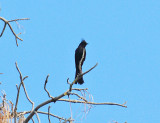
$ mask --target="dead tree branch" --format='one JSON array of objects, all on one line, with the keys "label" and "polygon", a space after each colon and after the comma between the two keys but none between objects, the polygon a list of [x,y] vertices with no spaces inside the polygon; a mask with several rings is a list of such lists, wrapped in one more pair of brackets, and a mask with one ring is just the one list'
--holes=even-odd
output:
[{"label": "dead tree branch", "polygon": [[34,118],[31,118],[32,122],[35,123],[33,119]]},{"label": "dead tree branch", "polygon": [[[67,95],[70,95],[68,94],[72,91],[72,87],[74,83],[78,80],[84,75],[91,71],[93,69],[99,64],[97,62],[97,64],[87,71],[77,76],[75,80],[70,84],[69,90],[68,90],[60,95],[56,97],[50,99],[38,105],[30,114],[26,119],[24,122],[24,123],[28,123],[28,121],[32,118],[36,111],[37,113],[38,109],[45,105],[50,103],[53,102],[55,103],[57,101],[63,97]],[[48,77],[47,75],[45,83],[45,87],[44,88],[46,88],[46,83],[47,83],[49,75]],[[45,90],[48,94],[48,91],[46,91],[46,89]],[[50,95],[50,94],[47,95],[51,96]]]},{"label": "dead tree branch", "polygon": [[70,91],[71,92],[73,84],[75,84],[75,82],[79,80],[81,77],[89,72],[93,69],[99,64],[97,62],[96,65],[95,65],[87,71],[81,74],[78,74],[74,81],[70,84],[69,92]]},{"label": "dead tree branch", "polygon": [[9,22],[17,21],[22,20],[31,20],[28,18],[24,18],[20,19],[16,19],[8,21]]},{"label": "dead tree branch", "polygon": [[38,121],[38,123],[40,123],[40,120],[37,112],[35,111],[36,116]]},{"label": "dead tree branch", "polygon": [[[128,106],[124,105],[127,103],[122,104],[107,102],[102,103],[90,102],[89,100],[89,102],[85,99],[79,95],[75,93],[71,93],[72,90],[80,91],[81,92],[83,90],[83,91],[87,91],[87,89],[79,89],[75,88],[72,89],[73,84],[84,75],[89,72],[97,66],[97,63],[96,65],[92,67],[92,68],[87,71],[83,73],[78,75],[72,83],[70,84],[69,88],[70,89],[66,91],[60,95],[56,97],[51,97],[50,93],[49,92],[48,90],[47,92],[46,85],[47,84],[49,75],[47,75],[45,82],[44,89],[47,93],[49,97],[50,97],[52,98],[38,105],[35,109],[31,111],[29,115],[24,122],[24,123],[28,123],[29,121],[33,116],[33,114],[34,116],[36,112],[39,113],[39,111],[38,110],[45,105],[49,104],[49,103],[53,102],[55,103],[57,101],[62,101],[74,103],[80,103],[94,105],[114,105],[124,107],[126,108]],[[63,99],[61,98],[67,95],[71,95],[69,94],[75,95],[81,99],[82,99],[82,101],[78,100],[73,100]],[[51,113],[48,113],[50,112],[46,113],[48,115]],[[69,83],[69,80],[66,81]],[[61,118],[60,120],[62,120]]]},{"label": "dead tree branch", "polygon": [[123,107],[127,108],[127,107],[126,104],[125,106],[126,102],[122,104],[115,103],[109,102],[98,103],[94,102],[88,102],[77,100],[72,100],[64,99],[60,99],[56,101],[62,101],[76,103],[81,103],[85,104],[98,105],[114,105]]},{"label": "dead tree branch", "polygon": [[[22,84],[26,97],[28,100],[32,105],[32,111],[34,108],[34,102],[32,102],[27,93],[24,83],[22,81]],[[23,78],[23,80],[28,77],[29,76],[27,76]]]},{"label": "dead tree branch", "polygon": [[[0,20],[2,20],[4,22],[4,26],[2,32],[1,31],[0,38],[3,35],[4,32],[7,24],[8,25],[12,33],[13,33],[14,36],[15,36],[15,39],[16,39],[16,44],[18,48],[18,42],[17,39],[19,39],[20,41],[24,41],[18,36],[19,34],[17,34],[14,31],[11,25],[10,22],[13,22],[13,21],[19,21],[19,20],[29,20],[29,18],[23,18],[23,19],[15,19],[15,20],[11,20],[9,21],[2,17],[0,17]],[[20,34],[21,34],[21,33]]]},{"label": "dead tree branch", "polygon": [[37,112],[39,108],[43,107],[43,106],[52,102],[55,102],[61,98],[67,95],[68,93],[68,91],[65,92],[58,96],[50,99],[38,105],[30,114],[26,119],[24,122],[24,123],[28,123],[28,121],[32,118],[35,113],[36,110]]},{"label": "dead tree branch", "polygon": [[28,100],[32,105],[32,111],[34,108],[34,104],[29,98],[27,92],[25,88],[24,82],[23,81],[27,78],[29,77],[27,76],[26,75],[23,79],[21,72],[18,67],[17,62],[15,63],[16,67],[16,68],[20,76],[20,82],[19,86],[16,86],[18,91],[17,93],[16,102],[14,110],[14,120],[16,123],[17,115],[17,108],[19,97],[21,85],[22,85],[26,96]]},{"label": "dead tree branch", "polygon": [[17,86],[18,91],[17,94],[16,102],[14,110],[14,122],[16,123],[17,115],[16,110],[17,112],[18,99],[19,101],[20,88],[22,84],[23,81],[21,72],[20,71],[18,67],[17,62],[15,63],[16,65],[16,67],[19,73],[20,77],[20,82],[21,80],[19,87]]},{"label": "dead tree branch", "polygon": [[[74,121],[69,119],[67,121],[67,119],[53,114],[49,112],[37,111],[37,113],[42,114],[49,115],[60,120],[72,122],[70,121]],[[23,115],[31,113],[33,111],[27,111],[23,112],[19,112],[19,114],[25,114]]]},{"label": "dead tree branch", "polygon": [[49,74],[48,74],[45,81],[44,88],[44,89],[47,93],[50,98],[53,98],[50,94],[48,90],[46,89],[46,85],[48,81]]},{"label": "dead tree branch", "polygon": [[47,112],[37,111],[37,113],[49,115],[53,117],[58,118],[59,120],[70,121],[68,122],[74,121],[69,119],[67,120],[66,118],[60,117],[58,116]]},{"label": "dead tree branch", "polygon": [[70,93],[70,95],[75,95],[86,102],[88,102],[85,98],[81,96],[76,93]]},{"label": "dead tree branch", "polygon": [[82,91],[86,90],[85,91],[89,89],[87,88],[72,88],[72,90],[80,91],[84,90]]},{"label": "dead tree branch", "polygon": [[48,108],[48,117],[49,123],[51,123],[50,118],[50,105]]}]

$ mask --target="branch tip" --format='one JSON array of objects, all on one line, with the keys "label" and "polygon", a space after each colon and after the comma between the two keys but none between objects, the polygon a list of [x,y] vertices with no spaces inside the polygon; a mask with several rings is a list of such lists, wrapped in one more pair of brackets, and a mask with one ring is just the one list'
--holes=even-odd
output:
[{"label": "branch tip", "polygon": [[69,78],[67,78],[67,84],[71,85],[70,84],[72,83],[69,82]]}]

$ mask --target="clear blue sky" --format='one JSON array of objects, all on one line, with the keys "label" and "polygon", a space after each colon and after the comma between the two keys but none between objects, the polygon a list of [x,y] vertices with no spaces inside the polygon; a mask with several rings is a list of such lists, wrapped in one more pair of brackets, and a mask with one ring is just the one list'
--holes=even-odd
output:
[{"label": "clear blue sky", "polygon": [[[50,74],[49,81],[47,87],[53,96],[57,96],[69,88],[66,81],[69,76],[71,82],[75,75],[74,52],[83,37],[89,44],[86,48],[87,52],[86,60],[83,67],[83,71],[87,70],[97,62],[100,64],[91,72],[84,76],[85,84],[81,86],[77,84],[73,87],[88,88],[93,97],[95,102],[107,102],[124,103],[126,100],[128,108],[124,108],[116,106],[94,106],[84,120],[81,120],[83,113],[84,106],[80,104],[72,104],[73,108],[73,118],[75,118],[77,123],[81,122],[84,123],[111,123],[113,120],[122,123],[126,121],[129,123],[156,123],[160,122],[159,116],[160,114],[160,96],[159,92],[160,82],[160,0],[139,0],[129,1],[125,0],[121,1],[117,0],[112,1],[104,0],[83,0],[79,1],[71,0],[64,1],[46,0],[20,0],[9,1],[3,0],[0,3],[1,10],[0,15],[8,20],[20,18],[30,18],[30,21],[19,21],[20,28],[13,22],[13,27],[16,33],[22,32],[21,38],[25,41],[19,43],[18,49],[15,43],[15,39],[8,27],[5,31],[3,36],[0,40],[0,58],[1,56],[0,72],[4,73],[0,78],[2,85],[0,85],[0,90],[5,90],[8,99],[15,103],[15,96],[17,92],[15,84],[19,84],[19,76],[15,66],[15,61],[17,61],[23,76],[28,75],[29,77],[25,82],[26,88],[30,97],[36,105],[48,99],[47,95],[43,89],[45,77]],[[58,102],[55,104],[51,104],[51,113],[68,118],[70,116],[69,103],[62,103]],[[29,110],[31,106],[24,96],[23,90],[21,91],[20,100],[18,107],[18,111]],[[40,116],[43,123],[47,120],[47,116]],[[0,21],[0,30],[2,29],[3,23]],[[59,122],[54,117],[52,122]],[[39,110],[47,110],[47,107],[45,107]]]}]

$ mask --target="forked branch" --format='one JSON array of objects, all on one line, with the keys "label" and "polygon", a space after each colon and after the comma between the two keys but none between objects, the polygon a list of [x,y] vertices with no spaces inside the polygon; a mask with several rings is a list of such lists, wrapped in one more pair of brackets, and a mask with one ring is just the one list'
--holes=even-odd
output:
[{"label": "forked branch", "polygon": [[27,78],[29,77],[27,76],[24,77],[24,79],[21,73],[21,72],[18,67],[17,62],[15,63],[16,67],[16,68],[20,76],[20,83],[18,87],[17,85],[17,90],[18,92],[17,93],[16,102],[14,110],[14,119],[15,123],[16,123],[17,115],[17,109],[19,98],[20,91],[21,85],[22,85],[26,96],[28,100],[32,105],[32,111],[34,108],[34,104],[30,99],[25,88],[24,82],[23,81]]},{"label": "forked branch", "polygon": [[54,97],[51,97],[49,93],[46,89],[46,83],[47,85],[49,75],[47,75],[45,82],[44,88],[47,93],[49,97],[50,97],[52,98],[48,100],[38,105],[30,114],[26,119],[24,122],[24,123],[28,123],[31,118],[32,118],[35,113],[36,112],[37,112],[39,108],[43,107],[43,106],[52,102],[56,102],[57,101],[63,97],[67,95],[69,95],[72,90],[72,87],[74,83],[84,75],[91,71],[93,69],[99,64],[97,62],[97,64],[87,71],[77,76],[75,80],[70,84],[69,90],[68,90],[60,95],[56,97],[53,98]]},{"label": "forked branch", "polygon": [[[10,21],[6,20],[5,18],[2,17],[0,17],[0,20],[2,20],[4,22],[4,26],[0,35],[0,38],[3,35],[4,32],[7,24],[8,25],[12,33],[13,33],[14,36],[15,36],[15,39],[16,39],[16,44],[18,48],[18,42],[17,39],[18,39],[20,40],[23,41],[21,38],[18,36],[19,34],[17,34],[14,31],[11,25],[10,22],[13,22],[13,21],[19,21],[19,20],[29,20],[29,18],[15,19],[15,20],[10,20]],[[20,34],[21,34],[21,33]]]},{"label": "forked branch", "polygon": [[[24,122],[24,123],[28,123],[31,118],[32,120],[32,118],[35,114],[36,113],[41,113],[38,110],[45,105],[49,104],[49,103],[53,102],[55,103],[57,101],[62,101],[74,103],[80,103],[94,105],[114,105],[124,107],[126,108],[128,106],[124,105],[126,104],[126,102],[123,104],[114,103],[110,102],[96,103],[97,102],[87,101],[86,99],[79,95],[75,93],[71,93],[72,90],[79,91],[83,90],[81,91],[88,90],[86,89],[82,89],[74,88],[72,89],[73,84],[75,84],[75,82],[79,80],[81,77],[89,72],[97,66],[97,63],[96,65],[92,67],[92,68],[85,72],[81,74],[79,74],[71,84],[70,84],[68,79],[67,81],[70,85],[69,88],[69,89],[60,95],[56,97],[52,97],[49,92],[46,88],[46,83],[47,85],[49,75],[47,75],[44,86],[44,90],[46,91],[48,95],[51,99],[48,100],[40,104],[35,108],[33,109],[35,110],[30,111],[30,114],[29,115]],[[81,99],[82,100],[73,100],[63,99],[61,98],[67,95],[76,95],[77,97]],[[51,115],[48,107],[48,113],[46,113],[48,116],[49,121],[50,119],[49,115]],[[73,121],[70,119],[68,119],[68,121]]]}]

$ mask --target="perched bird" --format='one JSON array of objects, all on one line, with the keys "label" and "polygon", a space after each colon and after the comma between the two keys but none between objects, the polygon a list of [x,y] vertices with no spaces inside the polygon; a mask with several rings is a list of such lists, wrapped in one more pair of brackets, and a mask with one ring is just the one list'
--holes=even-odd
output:
[{"label": "perched bird", "polygon": [[[82,40],[82,41],[79,45],[77,49],[75,51],[75,61],[76,73],[75,77],[76,79],[77,75],[82,73],[82,67],[84,60],[85,62],[86,54],[86,49],[85,48],[88,43],[84,40]],[[78,84],[83,84],[84,82],[83,77],[76,82],[75,83],[76,85],[78,81]]]}]

